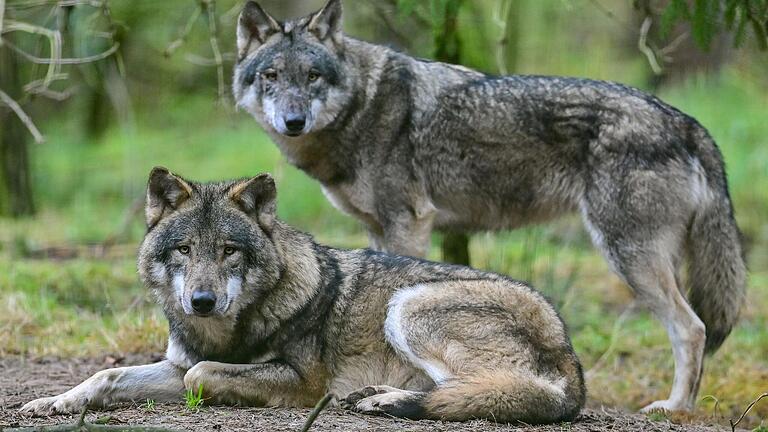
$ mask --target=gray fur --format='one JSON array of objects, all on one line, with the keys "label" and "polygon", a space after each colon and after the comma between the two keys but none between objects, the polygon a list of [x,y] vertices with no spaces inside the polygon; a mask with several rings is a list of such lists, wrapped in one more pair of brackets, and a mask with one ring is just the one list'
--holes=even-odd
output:
[{"label": "gray fur", "polygon": [[[654,97],[621,84],[573,78],[534,76],[493,77],[459,66],[423,60],[343,35],[340,28],[341,1],[332,0],[320,13],[282,23],[268,39],[256,41],[243,30],[237,44],[242,54],[235,68],[233,88],[238,105],[251,113],[270,135],[289,161],[320,182],[333,205],[364,222],[374,249],[414,256],[424,256],[433,228],[474,231],[510,229],[579,211],[594,241],[611,266],[662,321],[671,336],[677,369],[671,397],[647,408],[691,409],[697,393],[704,351],[714,352],[735,325],[745,296],[746,273],[720,152],[706,130],[695,120]],[[686,250],[690,252],[690,308],[678,280]],[[308,119],[301,133],[285,134],[284,119],[297,113]],[[325,21],[332,37],[322,36],[308,24]],[[321,75],[311,83],[307,78],[310,71]],[[240,28],[250,22],[243,14]],[[250,1],[244,10],[258,7]]]},{"label": "gray fur", "polygon": [[[150,174],[147,209],[149,230],[141,246],[138,261],[139,275],[160,303],[171,325],[166,360],[154,365],[103,371],[66,393],[26,403],[21,411],[38,415],[79,412],[86,405],[98,407],[131,400],[169,400],[201,385],[208,402],[265,406],[311,406],[327,392],[342,396],[342,406],[361,412],[419,419],[467,420],[480,417],[503,422],[547,423],[573,420],[585,403],[585,388],[580,364],[571,346],[564,324],[550,304],[531,287],[501,275],[367,250],[341,250],[319,245],[309,236],[275,219],[275,184],[268,175],[230,182],[206,184],[191,183],[159,167]],[[204,316],[187,306],[191,293],[202,290],[213,291],[221,306]],[[228,289],[233,279],[241,286],[239,290]],[[165,209],[156,220],[157,206]],[[179,202],[180,190],[187,196]]]}]

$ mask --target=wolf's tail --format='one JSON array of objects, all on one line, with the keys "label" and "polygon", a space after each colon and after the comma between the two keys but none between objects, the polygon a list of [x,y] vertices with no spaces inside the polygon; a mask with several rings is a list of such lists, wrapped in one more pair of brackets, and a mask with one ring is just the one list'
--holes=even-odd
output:
[{"label": "wolf's tail", "polygon": [[706,325],[706,337],[705,352],[711,353],[717,350],[729,334],[736,323],[745,298],[746,270],[740,238],[740,232],[736,224],[727,185],[722,157],[714,142],[703,129],[695,131],[700,150],[700,160],[706,174],[708,194],[702,200],[702,205],[696,212],[689,231],[689,265],[688,280],[689,300],[694,310]]},{"label": "wolf's tail", "polygon": [[566,377],[555,381],[539,376],[518,371],[500,370],[490,371],[483,374],[473,374],[442,384],[427,394],[422,404],[426,417],[454,421],[462,421],[481,418],[503,423],[509,423],[519,421],[529,424],[543,424],[574,420],[585,403],[585,388],[580,367],[577,360],[566,366],[569,370],[560,370]]}]

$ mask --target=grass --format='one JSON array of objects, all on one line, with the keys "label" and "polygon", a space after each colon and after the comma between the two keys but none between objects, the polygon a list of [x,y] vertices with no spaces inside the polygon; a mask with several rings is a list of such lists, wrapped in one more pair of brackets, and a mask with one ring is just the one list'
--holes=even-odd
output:
[{"label": "grass", "polygon": [[185,405],[186,409],[193,411],[199,410],[199,408],[203,405],[204,401],[203,396],[203,386],[201,383],[198,387],[196,394],[193,389],[187,389],[184,395]]},{"label": "grass", "polygon": [[[190,97],[162,100],[162,110],[140,111],[135,132],[112,130],[99,142],[83,142],[76,119],[56,120],[44,125],[49,142],[33,148],[34,181],[40,214],[31,220],[0,220],[0,356],[82,356],[129,352],[163,352],[167,336],[167,322],[137,279],[134,254],[144,230],[140,217],[132,221],[119,247],[102,254],[96,246],[120,229],[127,208],[141,196],[150,167],[161,164],[199,181],[252,175],[266,170],[274,174],[278,184],[279,216],[298,228],[314,233],[320,242],[342,247],[366,246],[366,237],[356,221],[339,213],[326,202],[317,183],[286,163],[252,119],[217,108],[207,97]],[[568,218],[552,224],[502,233],[474,235],[471,242],[473,265],[529,280],[553,300],[569,326],[573,342],[587,372],[590,403],[637,409],[668,394],[674,369],[665,330],[644,311],[626,311],[631,294],[594,251],[577,218]],[[750,250],[749,300],[741,322],[722,348],[707,361],[700,395],[715,395],[725,418],[738,416],[749,402],[766,390],[768,379],[768,175],[768,90],[742,71],[732,67],[718,80],[694,79],[660,96],[699,119],[713,133],[725,156],[736,214]],[[43,252],[59,256],[54,247],[79,248],[79,258],[62,260],[36,258]],[[752,428],[768,417],[768,404],[756,405],[748,419]],[[696,405],[699,417],[707,419],[713,414],[716,399],[706,398]],[[186,405],[202,403],[200,388],[196,395],[187,394]],[[437,234],[429,257],[440,260]],[[620,326],[614,325],[620,316],[624,318]]]}]

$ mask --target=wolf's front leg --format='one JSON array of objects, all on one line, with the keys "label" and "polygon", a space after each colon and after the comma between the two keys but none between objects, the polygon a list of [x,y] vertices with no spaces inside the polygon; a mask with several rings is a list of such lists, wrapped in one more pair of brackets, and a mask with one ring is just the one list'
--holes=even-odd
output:
[{"label": "wolf's front leg", "polygon": [[24,413],[39,416],[43,415],[77,413],[87,406],[92,408],[105,407],[116,403],[137,400],[151,399],[158,401],[180,400],[183,395],[184,387],[183,377],[185,371],[166,360],[154,364],[138,366],[109,369],[98,372],[79,385],[68,391],[57,396],[42,398],[30,402],[24,405],[20,411]]},{"label": "wolf's front leg", "polygon": [[250,364],[231,364],[209,361],[204,361],[198,363],[188,371],[184,377],[184,384],[186,388],[196,392],[202,384],[204,397],[209,398],[218,403],[263,406],[305,406],[314,404],[318,398],[322,396],[323,388],[315,388],[302,378],[296,370],[288,364],[277,362]]},{"label": "wolf's front leg", "polygon": [[430,243],[430,237],[437,212],[430,202],[421,199],[418,204],[404,206],[396,210],[382,211],[378,216],[383,228],[380,234],[369,229],[369,242],[372,249],[395,254],[417,257],[425,257],[429,249]]}]

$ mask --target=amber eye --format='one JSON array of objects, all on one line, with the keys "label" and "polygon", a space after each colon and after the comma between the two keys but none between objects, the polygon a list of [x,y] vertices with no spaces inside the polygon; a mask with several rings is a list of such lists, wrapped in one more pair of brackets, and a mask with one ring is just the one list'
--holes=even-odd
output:
[{"label": "amber eye", "polygon": [[177,249],[179,252],[180,253],[184,255],[188,255],[190,252],[190,247],[185,245],[183,246],[179,246]]},{"label": "amber eye", "polygon": [[235,253],[236,249],[233,247],[225,247],[224,250],[224,254],[227,255],[232,255]]},{"label": "amber eye", "polygon": [[314,82],[318,80],[320,78],[320,74],[314,71],[310,71],[308,78],[310,82]]},{"label": "amber eye", "polygon": [[262,73],[263,78],[270,81],[275,81],[277,78],[277,73],[274,71],[270,70]]}]

